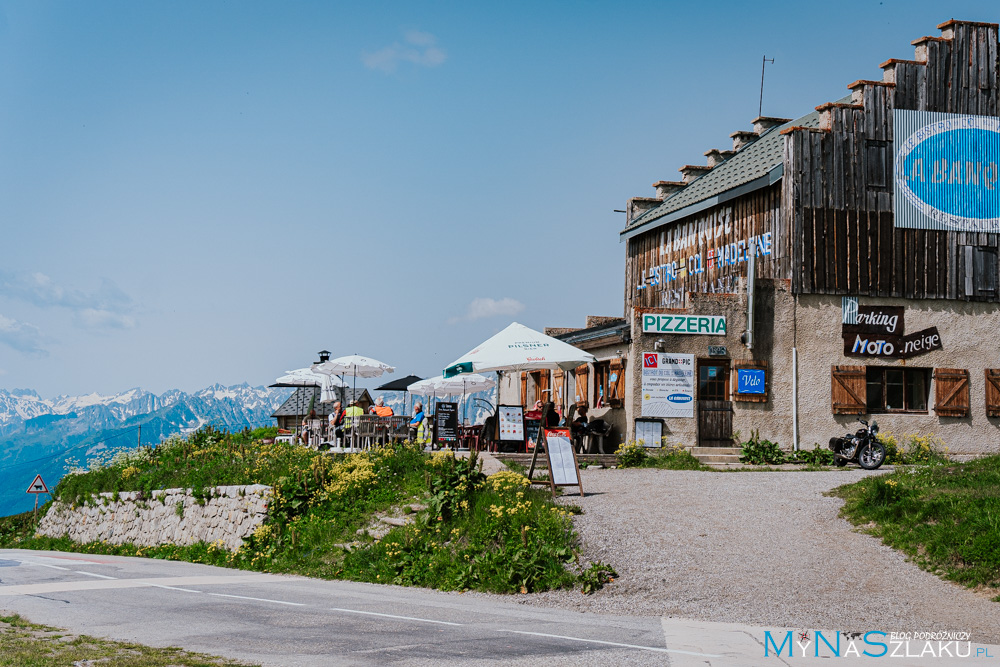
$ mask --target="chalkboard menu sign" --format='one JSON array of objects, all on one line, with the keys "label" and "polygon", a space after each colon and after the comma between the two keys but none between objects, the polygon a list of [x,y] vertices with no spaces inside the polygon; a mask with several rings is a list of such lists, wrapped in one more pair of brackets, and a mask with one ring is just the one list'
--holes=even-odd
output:
[{"label": "chalkboard menu sign", "polygon": [[457,442],[459,437],[458,426],[458,403],[441,402],[436,404],[436,409],[433,421],[434,435],[434,442],[449,443]]},{"label": "chalkboard menu sign", "polygon": [[537,442],[541,423],[541,419],[524,419],[524,425],[525,435],[527,442],[527,447],[530,449],[534,447]]}]

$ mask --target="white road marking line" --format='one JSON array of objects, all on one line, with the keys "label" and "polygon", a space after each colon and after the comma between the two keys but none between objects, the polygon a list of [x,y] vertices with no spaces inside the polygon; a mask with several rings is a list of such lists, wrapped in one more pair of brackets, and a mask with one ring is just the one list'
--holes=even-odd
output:
[{"label": "white road marking line", "polygon": [[252,597],[236,595],[212,593],[208,594],[212,596],[248,600],[266,602],[274,603],[292,606],[308,606],[304,603],[299,603]]},{"label": "white road marking line", "polygon": [[74,571],[75,573],[93,577],[98,578],[110,580],[116,580],[117,578],[115,577],[93,573],[88,572],[84,571]]},{"label": "white road marking line", "polygon": [[448,622],[436,620],[396,615],[373,612],[355,610],[340,608],[331,608],[331,611],[336,611],[340,612],[374,616],[398,619],[453,626],[464,626],[460,623]]},{"label": "white road marking line", "polygon": [[33,561],[18,561],[23,564],[28,565],[39,566],[54,569],[65,571],[70,571],[69,568],[52,565],[47,564]]},{"label": "white road marking line", "polygon": [[155,587],[169,590],[173,590],[192,593],[202,593],[202,591],[163,585],[159,584],[148,584],[152,587]]},{"label": "white road marking line", "polygon": [[568,640],[582,642],[637,649],[655,652],[679,654],[702,657],[719,658],[724,656],[713,654],[699,653],[695,652],[622,643],[550,634],[502,629],[497,629],[498,632],[506,632],[527,635]]}]

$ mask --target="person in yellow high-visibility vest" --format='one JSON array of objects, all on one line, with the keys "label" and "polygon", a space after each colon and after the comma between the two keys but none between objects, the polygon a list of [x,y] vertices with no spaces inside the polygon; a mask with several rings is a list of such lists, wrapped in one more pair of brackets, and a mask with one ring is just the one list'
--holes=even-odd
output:
[{"label": "person in yellow high-visibility vest", "polygon": [[409,430],[409,437],[414,443],[422,443],[426,442],[424,438],[426,429],[424,424],[425,416],[423,409],[422,402],[418,401],[413,406],[414,412],[414,416],[408,424]]},{"label": "person in yellow high-visibility vest", "polygon": [[356,401],[351,401],[348,406],[344,411],[344,427],[345,439],[349,439],[356,422],[355,418],[363,415],[364,413],[363,409],[358,405]]}]

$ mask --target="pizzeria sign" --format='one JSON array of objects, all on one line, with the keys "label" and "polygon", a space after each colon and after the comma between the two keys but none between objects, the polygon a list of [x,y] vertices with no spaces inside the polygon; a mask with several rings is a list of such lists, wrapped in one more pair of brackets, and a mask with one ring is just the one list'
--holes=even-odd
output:
[{"label": "pizzeria sign", "polygon": [[726,335],[726,316],[677,315],[655,314],[647,314],[642,316],[642,333],[664,333],[714,335]]}]

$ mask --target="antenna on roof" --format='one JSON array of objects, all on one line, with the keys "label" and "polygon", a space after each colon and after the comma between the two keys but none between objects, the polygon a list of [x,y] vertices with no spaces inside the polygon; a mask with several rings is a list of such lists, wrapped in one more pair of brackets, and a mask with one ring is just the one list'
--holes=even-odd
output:
[{"label": "antenna on roof", "polygon": [[767,62],[774,63],[774,59],[767,59],[765,54],[762,58],[762,71],[761,76],[760,97],[758,117],[762,116],[762,103],[764,83],[764,69]]}]

